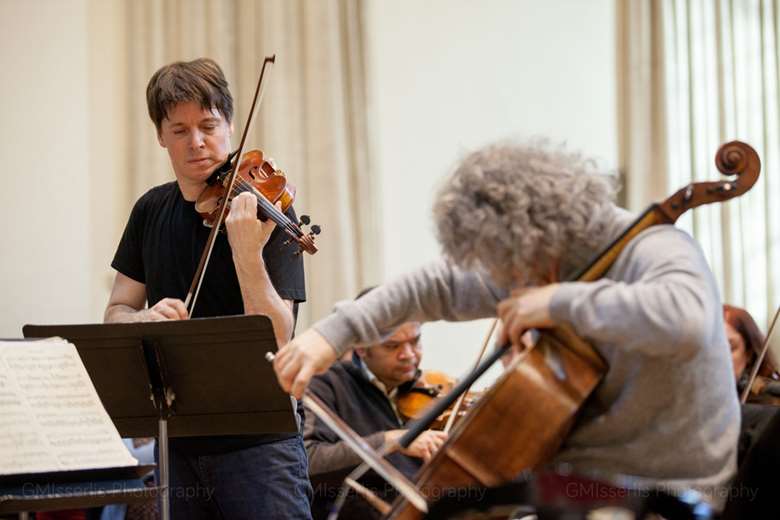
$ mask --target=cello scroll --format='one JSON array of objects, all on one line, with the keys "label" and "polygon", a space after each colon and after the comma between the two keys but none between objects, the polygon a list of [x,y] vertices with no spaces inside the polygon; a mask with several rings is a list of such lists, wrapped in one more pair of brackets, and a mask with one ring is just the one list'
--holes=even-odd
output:
[{"label": "cello scroll", "polygon": [[720,146],[716,154],[715,160],[716,166],[722,174],[737,177],[733,179],[717,181],[691,183],[677,192],[659,205],[659,209],[666,218],[667,223],[673,223],[687,210],[706,204],[716,202],[723,202],[741,195],[749,190],[757,181],[761,167],[761,161],[756,151],[749,145],[740,141],[731,141]]}]

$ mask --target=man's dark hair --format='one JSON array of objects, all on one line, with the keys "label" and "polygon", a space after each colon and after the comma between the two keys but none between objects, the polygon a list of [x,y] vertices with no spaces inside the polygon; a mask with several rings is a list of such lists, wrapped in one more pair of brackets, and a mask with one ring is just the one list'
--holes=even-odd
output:
[{"label": "man's dark hair", "polygon": [[168,117],[168,111],[179,102],[198,101],[203,109],[210,110],[215,107],[224,117],[229,124],[232,120],[233,114],[233,99],[228,88],[228,84],[222,70],[214,60],[207,58],[200,58],[189,62],[176,62],[162,67],[153,75],[148,84],[146,95],[149,114],[159,133],[161,126],[162,120]]}]

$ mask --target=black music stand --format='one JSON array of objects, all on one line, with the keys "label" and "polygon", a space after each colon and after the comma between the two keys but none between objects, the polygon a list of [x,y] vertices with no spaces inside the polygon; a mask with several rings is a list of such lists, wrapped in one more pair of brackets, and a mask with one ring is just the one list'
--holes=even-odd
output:
[{"label": "black music stand", "polygon": [[246,435],[298,432],[298,426],[291,397],[279,387],[271,365],[264,356],[267,351],[275,351],[277,347],[270,318],[255,315],[142,323],[79,325],[26,325],[23,329],[25,338],[60,336],[74,344],[105,408],[122,437],[157,437],[159,452],[161,512],[165,520],[169,514],[169,492],[168,437]]}]

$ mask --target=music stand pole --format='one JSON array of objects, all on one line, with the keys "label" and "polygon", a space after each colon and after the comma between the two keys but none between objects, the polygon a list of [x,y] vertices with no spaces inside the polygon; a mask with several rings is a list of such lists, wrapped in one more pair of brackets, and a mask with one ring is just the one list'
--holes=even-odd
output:
[{"label": "music stand pole", "polygon": [[163,520],[170,520],[170,514],[169,477],[168,431],[167,430],[167,419],[161,415],[159,422],[159,433],[158,435],[159,449],[160,484],[162,489],[160,502],[161,514]]},{"label": "music stand pole", "polygon": [[142,337],[141,342],[146,362],[146,367],[149,378],[151,395],[158,412],[158,457],[161,493],[160,498],[160,511],[162,520],[170,520],[170,477],[169,456],[168,419],[173,413],[173,406],[175,398],[175,394],[169,384],[165,365],[162,361],[162,355],[158,343],[149,337]]}]

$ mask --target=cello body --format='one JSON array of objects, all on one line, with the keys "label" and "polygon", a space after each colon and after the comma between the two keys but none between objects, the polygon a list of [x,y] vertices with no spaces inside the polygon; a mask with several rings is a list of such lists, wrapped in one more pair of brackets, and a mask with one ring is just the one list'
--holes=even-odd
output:
[{"label": "cello body", "polygon": [[[468,413],[467,417],[453,429],[450,439],[420,471],[417,480],[418,490],[429,499],[435,499],[451,488],[474,486],[495,486],[514,478],[522,471],[535,468],[549,460],[558,450],[573,424],[577,410],[597,386],[606,370],[606,364],[593,348],[566,327],[558,327],[543,334],[535,346],[525,351],[505,372]],[[422,518],[423,514],[408,502],[398,499],[388,518],[404,520]]]}]

